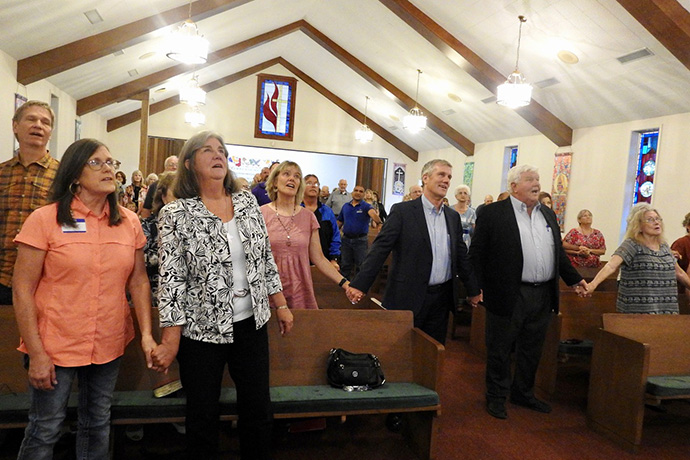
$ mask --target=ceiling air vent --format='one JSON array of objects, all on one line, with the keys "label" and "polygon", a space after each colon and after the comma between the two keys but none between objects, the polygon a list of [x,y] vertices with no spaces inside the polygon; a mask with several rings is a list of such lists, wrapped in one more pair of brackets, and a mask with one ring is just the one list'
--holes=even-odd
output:
[{"label": "ceiling air vent", "polygon": [[493,103],[495,103],[497,99],[496,96],[492,96],[482,100],[480,101],[486,104]]},{"label": "ceiling air vent", "polygon": [[625,64],[639,59],[654,55],[648,48],[643,48],[641,49],[616,58],[621,64]]},{"label": "ceiling air vent", "polygon": [[446,109],[448,110],[443,110],[442,113],[447,116],[448,116],[452,115],[456,113],[455,110],[451,109]]},{"label": "ceiling air vent", "polygon": [[548,79],[542,80],[533,84],[535,85],[533,86],[543,89],[557,84],[561,82],[558,79],[554,78],[550,78]]}]

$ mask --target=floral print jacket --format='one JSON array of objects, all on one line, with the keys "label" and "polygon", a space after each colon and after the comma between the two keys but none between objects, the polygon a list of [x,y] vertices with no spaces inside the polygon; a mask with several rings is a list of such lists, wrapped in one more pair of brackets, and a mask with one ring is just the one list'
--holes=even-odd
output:
[{"label": "floral print jacket", "polygon": [[[158,215],[159,273],[158,304],[161,327],[183,326],[183,335],[194,340],[220,344],[233,342],[233,331],[232,264],[228,237],[221,220],[206,208],[200,197],[177,200],[165,206]],[[270,319],[268,296],[283,291],[276,265],[273,258],[264,220],[255,199],[249,192],[242,191],[232,194],[234,214],[246,256],[248,280],[257,330]]]}]

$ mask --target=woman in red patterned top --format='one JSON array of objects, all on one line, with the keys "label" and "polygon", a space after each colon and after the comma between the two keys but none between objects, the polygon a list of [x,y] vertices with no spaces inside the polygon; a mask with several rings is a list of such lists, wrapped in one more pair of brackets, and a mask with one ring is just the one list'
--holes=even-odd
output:
[{"label": "woman in red patterned top", "polygon": [[598,267],[600,264],[600,256],[606,252],[605,240],[603,234],[598,230],[592,228],[592,214],[588,209],[583,209],[578,213],[577,218],[579,226],[570,230],[563,239],[563,246],[571,262],[574,266],[591,267]]}]

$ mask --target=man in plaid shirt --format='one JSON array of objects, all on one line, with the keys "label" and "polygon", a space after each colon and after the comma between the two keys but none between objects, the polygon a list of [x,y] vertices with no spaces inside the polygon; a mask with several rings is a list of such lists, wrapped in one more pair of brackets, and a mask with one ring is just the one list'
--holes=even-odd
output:
[{"label": "man in plaid shirt", "polygon": [[0,305],[12,304],[11,280],[18,249],[13,241],[27,217],[34,210],[49,203],[49,192],[56,174],[59,162],[50,156],[47,147],[54,124],[54,112],[48,104],[40,101],[28,101],[17,110],[12,120],[13,131],[19,144],[18,154],[11,159],[0,164]]}]

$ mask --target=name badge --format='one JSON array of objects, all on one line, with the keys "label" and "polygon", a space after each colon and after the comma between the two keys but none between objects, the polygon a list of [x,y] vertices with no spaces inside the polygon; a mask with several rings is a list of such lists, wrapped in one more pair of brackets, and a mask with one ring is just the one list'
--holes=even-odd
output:
[{"label": "name badge", "polygon": [[76,223],[76,227],[69,226],[69,225],[62,224],[62,229],[63,233],[86,233],[86,224],[85,219],[75,219]]}]

